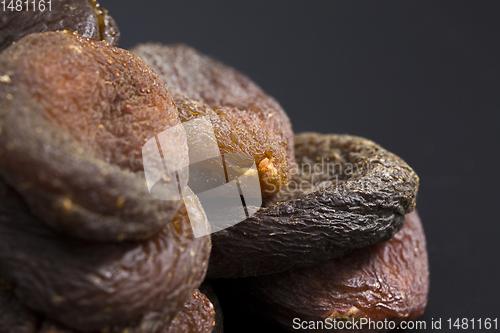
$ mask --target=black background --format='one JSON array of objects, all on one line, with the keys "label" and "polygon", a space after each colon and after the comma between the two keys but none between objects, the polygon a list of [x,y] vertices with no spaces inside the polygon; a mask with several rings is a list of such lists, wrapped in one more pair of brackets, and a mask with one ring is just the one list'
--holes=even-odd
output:
[{"label": "black background", "polygon": [[[131,1],[101,0],[102,4],[116,20],[122,34],[121,47],[130,48],[141,42],[186,43],[242,71],[280,102],[290,116],[295,132],[347,133],[369,138],[405,159],[421,178],[418,207],[427,234],[431,277],[429,301],[424,318],[430,327],[431,319],[442,318],[444,329],[447,318],[500,318],[499,222],[500,192],[499,124],[500,98],[500,1],[382,1],[282,0],[222,1],[195,0],[169,1]],[[228,322],[226,332],[252,331],[262,323],[247,314],[241,317],[247,322]]]}]

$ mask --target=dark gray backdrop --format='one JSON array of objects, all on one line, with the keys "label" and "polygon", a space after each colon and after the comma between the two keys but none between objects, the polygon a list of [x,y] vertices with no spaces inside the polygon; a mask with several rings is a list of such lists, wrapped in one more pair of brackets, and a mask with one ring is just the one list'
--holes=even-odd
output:
[{"label": "dark gray backdrop", "polygon": [[[245,73],[279,101],[288,113],[296,132],[348,133],[369,138],[402,157],[414,168],[421,178],[418,207],[427,235],[430,260],[431,288],[428,307],[423,319],[442,318],[444,328],[447,318],[500,318],[499,227],[500,189],[498,115],[500,107],[500,1],[381,1],[284,0],[220,1],[198,0],[166,1],[147,1],[101,0],[101,4],[108,9],[119,25],[122,34],[121,47],[130,48],[140,42],[151,41],[166,43],[183,42],[219,59]],[[228,332],[242,332],[237,323],[228,322]],[[253,318],[247,318],[246,328],[251,332]]]}]

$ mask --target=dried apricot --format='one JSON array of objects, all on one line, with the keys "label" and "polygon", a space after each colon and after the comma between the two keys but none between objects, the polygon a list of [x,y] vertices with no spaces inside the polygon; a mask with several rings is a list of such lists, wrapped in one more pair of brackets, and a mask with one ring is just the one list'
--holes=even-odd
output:
[{"label": "dried apricot", "polygon": [[224,318],[221,305],[218,297],[213,288],[211,283],[206,279],[199,287],[200,292],[202,292],[210,301],[213,304],[215,313],[215,324],[213,328],[211,333],[220,333],[224,332],[224,328],[223,324]]},{"label": "dried apricot", "polygon": [[[390,239],[403,226],[405,214],[412,211],[415,205],[419,179],[412,169],[401,159],[369,140],[347,135],[327,135],[306,133],[295,136],[297,168],[290,184],[268,200],[268,205],[243,222],[212,234],[213,247],[207,276],[211,278],[252,276],[276,273],[294,267],[305,267],[343,254],[354,249]],[[318,164],[316,175],[313,170],[315,166],[312,161]]]},{"label": "dried apricot", "polygon": [[[174,319],[158,330],[150,332],[167,333],[214,333],[214,318],[215,314],[213,305],[207,297],[196,288],[189,300],[184,304],[180,312],[176,315]],[[76,331],[47,320],[46,319],[37,333],[76,333],[82,331]],[[104,331],[111,333],[121,333],[125,332],[130,333],[145,333],[151,331],[143,331],[139,328],[133,327],[108,326]]]},{"label": "dried apricot", "polygon": [[293,134],[290,122],[283,109],[274,99],[267,95],[254,83],[244,75],[212,58],[208,57],[185,45],[164,46],[159,44],[142,44],[130,51],[145,61],[165,81],[171,92],[182,122],[203,116],[210,116],[212,121],[221,154],[240,154],[254,157],[259,173],[262,195],[267,196],[274,193],[287,184],[290,178],[290,169],[294,161],[293,146]]},{"label": "dried apricot", "polygon": [[193,333],[211,333],[215,324],[215,315],[214,306],[206,296],[198,290],[195,290],[189,301],[185,303],[182,309],[168,326],[161,331],[161,333],[176,333],[180,332]]},{"label": "dried apricot", "polygon": [[29,34],[50,31],[67,30],[78,33],[83,36],[108,42],[112,45],[118,45],[120,34],[117,25],[106,9],[102,8],[96,0],[62,0],[47,2],[45,1],[36,0],[22,2],[22,10],[5,10],[0,17],[0,51],[2,51],[14,42]]},{"label": "dried apricot", "polygon": [[[148,240],[139,242],[105,243],[83,241],[62,236],[41,224],[29,213],[29,209],[23,201],[11,188],[0,183],[0,274],[14,286],[14,293],[23,304],[53,320],[76,330],[87,331],[102,329],[108,326],[134,327],[140,332],[153,332],[172,319],[203,280],[208,264],[210,241],[209,236],[194,238],[186,210],[183,205],[173,220],[166,224],[159,234]],[[192,202],[188,208],[198,210],[203,209]]]},{"label": "dried apricot", "polygon": [[295,317],[306,323],[304,331],[311,332],[328,332],[335,322],[341,322],[337,328],[347,328],[346,322],[357,323],[359,329],[345,330],[349,332],[382,332],[376,324],[385,320],[397,322],[415,319],[422,315],[426,305],[429,286],[429,277],[426,241],[421,222],[416,212],[406,214],[406,224],[390,241],[358,249],[342,257],[306,268],[296,268],[281,273],[242,280],[241,284],[256,303],[255,309],[287,329],[292,330]]},{"label": "dried apricot", "polygon": [[[62,233],[89,240],[114,241],[147,239],[161,230],[166,222],[172,219],[180,205],[180,201],[154,199],[149,193],[144,180],[142,149],[147,140],[180,122],[177,110],[165,84],[143,61],[126,51],[92,39],[69,33],[47,32],[27,36],[0,53],[0,174],[28,203],[31,211],[43,222]],[[177,180],[168,178],[165,182],[176,186],[166,188],[175,197],[178,193]],[[187,179],[182,176],[180,187],[186,187]],[[173,154],[176,146],[171,145]]]}]

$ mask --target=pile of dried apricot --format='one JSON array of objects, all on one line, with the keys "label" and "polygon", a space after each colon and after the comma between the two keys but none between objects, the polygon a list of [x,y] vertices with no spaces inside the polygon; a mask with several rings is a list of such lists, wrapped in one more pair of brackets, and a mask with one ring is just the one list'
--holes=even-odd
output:
[{"label": "pile of dried apricot", "polygon": [[[398,322],[416,319],[425,309],[429,283],[425,236],[415,208],[419,178],[403,160],[369,140],[347,135],[307,133],[294,135],[288,116],[279,104],[243,74],[185,45],[142,44],[129,51],[117,47],[120,32],[110,15],[94,0],[64,0],[55,2],[51,11],[3,12],[0,25],[0,332],[32,333],[125,332],[132,333],[223,332],[222,309],[232,304],[219,304],[216,293],[220,287],[237,296],[257,316],[266,317],[286,329],[295,331],[299,317],[301,331],[326,331],[329,323]],[[211,188],[223,185],[235,192],[246,217],[236,223],[231,209],[217,212],[224,229],[196,236],[194,231],[201,222],[209,231],[211,220],[204,203],[217,199]],[[154,183],[154,196],[148,178],[145,153],[150,141],[158,150],[156,168],[166,171]],[[246,177],[256,177],[258,201],[252,199]],[[367,332],[373,329],[367,325],[357,331]],[[195,159],[210,153],[210,160]],[[203,201],[196,195],[206,190]]]}]

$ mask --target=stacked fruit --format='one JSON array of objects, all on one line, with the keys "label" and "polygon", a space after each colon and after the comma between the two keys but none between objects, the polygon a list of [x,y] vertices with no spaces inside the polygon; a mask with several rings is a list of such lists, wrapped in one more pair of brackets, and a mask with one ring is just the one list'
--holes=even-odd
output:
[{"label": "stacked fruit", "polygon": [[[67,0],[55,2],[50,12],[4,12],[1,19],[0,62],[0,332],[222,332],[221,311],[209,281],[245,302],[256,315],[266,316],[286,329],[297,329],[297,318],[303,323],[336,321],[409,321],[423,314],[428,290],[428,271],[425,239],[420,221],[414,210],[419,178],[404,161],[368,140],[350,135],[293,134],[289,119],[278,103],[242,74],[186,46],[140,45],[129,52],[116,47],[120,34],[113,20],[95,1]],[[209,118],[220,156],[250,156],[258,174],[262,206],[252,207],[249,200],[245,208],[248,219],[207,236],[194,237],[194,215],[206,221],[205,209],[191,189],[190,169],[173,178],[165,174],[157,183],[162,194],[179,191],[185,200],[162,200],[151,194],[145,181],[144,144],[164,131],[202,116]],[[176,142],[162,142],[164,164],[186,164]],[[210,148],[203,143],[190,147],[189,155]],[[321,331],[321,327],[298,325],[300,329]],[[224,166],[227,180],[230,167]],[[238,175],[248,176],[248,168]]]}]

